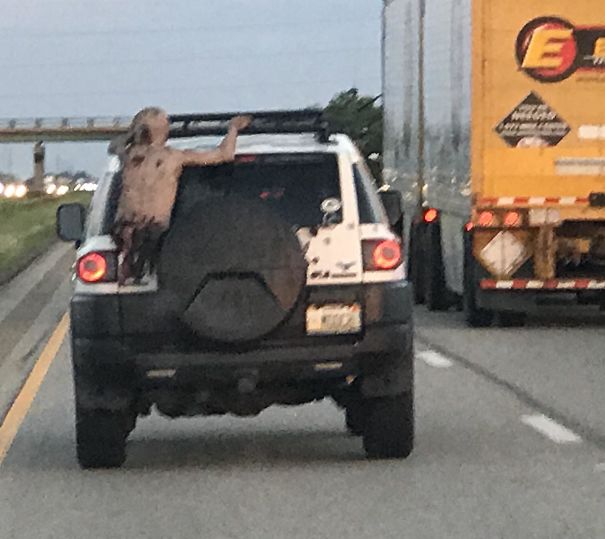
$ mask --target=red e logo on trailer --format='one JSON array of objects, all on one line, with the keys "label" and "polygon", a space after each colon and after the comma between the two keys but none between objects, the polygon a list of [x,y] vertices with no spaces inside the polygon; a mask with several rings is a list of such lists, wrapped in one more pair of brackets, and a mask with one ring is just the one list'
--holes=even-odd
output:
[{"label": "red e logo on trailer", "polygon": [[516,50],[517,61],[521,69],[534,79],[543,82],[557,82],[567,79],[578,69],[579,50],[574,26],[569,22],[559,18],[551,17],[542,17],[531,21],[521,31],[517,39]]}]

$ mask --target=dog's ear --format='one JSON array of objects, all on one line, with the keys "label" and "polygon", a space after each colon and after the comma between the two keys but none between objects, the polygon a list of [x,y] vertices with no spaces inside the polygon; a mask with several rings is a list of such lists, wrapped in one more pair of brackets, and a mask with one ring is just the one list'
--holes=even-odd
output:
[{"label": "dog's ear", "polygon": [[133,136],[130,132],[126,134],[120,135],[113,139],[110,143],[107,151],[109,155],[121,156],[125,153],[126,149],[133,141]]},{"label": "dog's ear", "polygon": [[142,123],[135,126],[132,135],[132,143],[136,145],[150,145],[152,141],[151,132],[147,124]]}]

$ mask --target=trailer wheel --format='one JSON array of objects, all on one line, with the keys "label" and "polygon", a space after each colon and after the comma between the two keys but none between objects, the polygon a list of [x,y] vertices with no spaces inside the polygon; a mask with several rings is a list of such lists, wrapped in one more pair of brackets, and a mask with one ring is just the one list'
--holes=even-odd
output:
[{"label": "trailer wheel", "polygon": [[422,275],[422,237],[423,229],[422,225],[417,224],[413,224],[410,230],[410,236],[408,260],[408,268],[409,280],[413,287],[413,297],[415,304],[423,304],[425,300],[424,282],[421,277]]},{"label": "trailer wheel", "polygon": [[447,309],[448,305],[448,296],[445,281],[445,275],[442,255],[441,242],[441,231],[439,222],[427,224],[424,233],[424,255],[422,260],[423,264],[424,290],[424,298],[427,308],[431,311],[441,311]]},{"label": "trailer wheel", "polygon": [[526,313],[520,312],[503,311],[503,312],[498,313],[496,317],[497,325],[504,328],[509,327],[522,327],[525,325],[527,317]]},{"label": "trailer wheel", "polygon": [[475,276],[475,261],[472,255],[472,246],[471,235],[465,232],[464,237],[464,285],[462,301],[465,318],[468,325],[475,328],[491,326],[494,318],[494,312],[487,310],[478,308],[476,302],[477,282]]}]

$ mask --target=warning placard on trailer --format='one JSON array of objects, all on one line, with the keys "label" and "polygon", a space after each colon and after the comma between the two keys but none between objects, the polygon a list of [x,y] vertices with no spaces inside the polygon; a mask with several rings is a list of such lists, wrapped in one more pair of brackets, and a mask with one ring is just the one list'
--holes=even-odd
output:
[{"label": "warning placard on trailer", "polygon": [[571,131],[571,127],[546,103],[536,93],[532,92],[494,129],[510,147],[519,148],[552,147],[558,145]]}]

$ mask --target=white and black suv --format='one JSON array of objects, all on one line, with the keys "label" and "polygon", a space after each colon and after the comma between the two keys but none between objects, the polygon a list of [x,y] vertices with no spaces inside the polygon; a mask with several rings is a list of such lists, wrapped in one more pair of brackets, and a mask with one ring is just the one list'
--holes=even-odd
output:
[{"label": "white and black suv", "polygon": [[[362,436],[368,458],[405,458],[412,452],[414,435],[414,386],[412,300],[402,261],[401,242],[402,219],[400,194],[387,191],[379,195],[363,158],[347,136],[330,135],[316,110],[257,114],[247,134],[240,138],[234,164],[186,169],[181,178],[170,228],[163,241],[156,270],[137,284],[117,285],[118,256],[110,234],[121,186],[120,162],[115,158],[95,195],[86,219],[84,207],[65,204],[58,211],[58,233],[63,240],[78,242],[75,291],[71,304],[72,347],[75,388],[77,451],[80,464],[86,468],[121,466],[126,456],[126,441],[139,416],[148,415],[153,407],[167,417],[222,414],[253,416],[272,405],[297,405],[330,397],[346,411],[347,426],[353,434]],[[197,149],[225,128],[228,117],[209,116],[173,117],[172,144]]]}]

